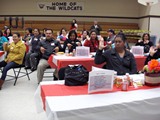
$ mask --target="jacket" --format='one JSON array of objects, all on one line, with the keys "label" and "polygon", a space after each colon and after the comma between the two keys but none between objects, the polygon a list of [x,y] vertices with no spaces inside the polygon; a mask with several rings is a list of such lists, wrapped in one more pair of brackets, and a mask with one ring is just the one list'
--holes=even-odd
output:
[{"label": "jacket", "polygon": [[[99,46],[99,40],[94,40],[90,39],[92,40],[87,40],[85,41],[84,46],[89,47],[90,48],[90,52],[96,52]],[[104,45],[106,45],[106,42],[104,40]]]},{"label": "jacket", "polygon": [[102,29],[100,25],[96,25],[98,26],[96,28],[95,25],[92,25],[90,29],[90,30],[95,29],[97,31],[97,35],[100,35],[100,31],[102,31]]},{"label": "jacket", "polygon": [[38,46],[37,48],[39,41],[40,43],[40,37],[42,36],[38,35],[40,36],[33,36],[33,37],[31,41],[31,52],[33,53],[37,52],[35,53],[39,53]]},{"label": "jacket", "polygon": [[6,45],[4,48],[4,51],[8,52],[6,53],[8,54],[6,59],[5,60],[6,62],[9,61],[7,60],[12,61],[18,64],[22,64],[23,63],[24,55],[25,57],[26,47],[25,45],[21,40],[16,43],[16,45],[13,41],[10,45]]},{"label": "jacket", "polygon": [[64,46],[63,47],[65,51],[66,48],[68,43],[72,45],[71,48],[70,50],[69,48],[69,52],[73,52],[73,49],[77,49],[75,48],[79,45],[75,44],[78,42],[81,43],[78,39],[72,40],[68,39],[64,42]]},{"label": "jacket", "polygon": [[153,44],[150,40],[149,43],[145,44],[144,44],[143,40],[142,42],[138,42],[134,45],[137,46],[144,46],[144,53],[148,53],[150,49],[151,46],[153,46]]},{"label": "jacket", "polygon": [[147,56],[147,57],[144,64],[147,65],[149,61],[153,59],[157,59],[160,58],[160,49],[158,49],[156,53],[152,56],[148,55],[150,56]]},{"label": "jacket", "polygon": [[40,52],[40,47],[42,47],[46,49],[44,53],[41,53],[41,58],[48,60],[48,59],[50,55],[55,53],[55,50],[53,50],[57,47],[60,47],[60,45],[59,41],[52,39],[48,40],[42,40],[39,42],[38,49]]},{"label": "jacket", "polygon": [[106,64],[105,68],[108,69],[117,71],[117,75],[125,75],[125,73],[134,74],[138,73],[137,72],[136,62],[134,57],[132,53],[126,50],[125,53],[124,57],[122,58],[120,58],[116,51],[114,50],[116,49],[108,49],[110,50],[106,50],[103,54],[102,51],[103,50],[97,50],[95,58],[95,60],[94,60],[96,64],[101,64],[105,62],[106,62]]}]

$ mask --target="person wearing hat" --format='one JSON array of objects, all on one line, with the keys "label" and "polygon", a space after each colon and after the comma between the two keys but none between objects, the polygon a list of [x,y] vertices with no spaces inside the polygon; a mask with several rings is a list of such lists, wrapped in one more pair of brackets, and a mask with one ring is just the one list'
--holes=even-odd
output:
[{"label": "person wearing hat", "polygon": [[146,59],[144,64],[147,65],[150,60],[152,59],[156,59],[160,58],[160,40],[159,40],[157,45],[155,46],[151,46],[149,52],[149,54]]},{"label": "person wearing hat", "polygon": [[126,50],[125,45],[126,40],[124,36],[124,35],[119,34],[117,35],[116,36],[114,41],[115,45],[115,48],[106,50],[107,51],[103,52],[104,45],[103,43],[104,41],[102,40],[100,41],[98,49],[96,52],[95,58],[94,60],[95,64],[99,64],[106,63],[106,64],[103,68],[117,71],[117,75],[125,75],[127,73],[132,74],[136,74],[137,72],[136,62],[134,57],[132,53],[130,51]]}]

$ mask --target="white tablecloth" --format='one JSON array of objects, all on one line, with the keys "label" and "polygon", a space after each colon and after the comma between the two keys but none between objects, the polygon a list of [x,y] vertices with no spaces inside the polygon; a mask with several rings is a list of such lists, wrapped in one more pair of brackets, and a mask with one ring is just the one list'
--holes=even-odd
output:
[{"label": "white tablecloth", "polygon": [[[102,94],[81,95],[67,96],[58,96],[46,97],[46,112],[48,119],[49,120],[160,120],[160,88],[153,88],[155,89],[140,90],[124,92],[122,91],[112,93]],[[37,113],[43,111],[43,104],[41,98],[41,94],[40,87],[41,85],[54,84],[64,84],[64,81],[50,81],[46,82],[41,82],[35,94],[35,100],[37,109]]]},{"label": "white tablecloth", "polygon": [[49,120],[160,120],[160,88],[156,88],[156,89],[145,90],[141,90],[126,92],[119,92],[103,94],[86,95],[68,96],[47,97],[46,98],[46,111],[48,119]]},{"label": "white tablecloth", "polygon": [[40,87],[41,85],[45,85],[58,84],[64,84],[64,80],[60,80],[62,81],[46,81],[40,82],[40,84],[37,89],[34,95],[35,103],[37,112],[39,113],[44,111],[43,106],[43,104],[41,96],[41,91]]}]

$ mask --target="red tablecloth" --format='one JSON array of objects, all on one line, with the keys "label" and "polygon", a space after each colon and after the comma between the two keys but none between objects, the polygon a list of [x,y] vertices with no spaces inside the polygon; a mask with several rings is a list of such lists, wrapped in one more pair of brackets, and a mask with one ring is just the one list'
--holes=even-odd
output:
[{"label": "red tablecloth", "polygon": [[0,58],[5,52],[4,51],[0,51]]},{"label": "red tablecloth", "polygon": [[[101,68],[103,68],[101,67],[105,64],[97,65],[94,63],[94,58],[85,58],[69,59],[61,59],[57,60],[57,66],[52,62],[53,60],[53,55],[51,55],[48,60],[49,65],[53,68],[58,68],[58,70],[63,67],[65,67],[70,64],[81,64],[87,68],[87,70],[91,71],[91,67],[94,66]],[[144,56],[135,56],[135,58],[137,66],[137,70],[139,71],[143,69],[144,64],[146,57]]]},{"label": "red tablecloth", "polygon": [[144,56],[135,56],[135,58],[137,66],[137,70],[139,71],[143,69],[144,63],[146,59],[146,57]]},{"label": "red tablecloth", "polygon": [[65,67],[71,64],[80,64],[84,66],[85,66],[88,71],[91,71],[92,67],[93,66],[97,67],[102,68],[105,63],[103,64],[98,65],[94,63],[94,58],[84,58],[70,59],[61,59],[57,60],[57,66],[52,62],[53,60],[53,56],[55,55],[51,55],[48,60],[49,65],[53,68],[57,68],[58,70],[63,67]]},{"label": "red tablecloth", "polygon": [[[46,96],[62,96],[77,95],[83,95],[88,94],[88,85],[80,86],[68,86],[56,84],[51,84],[53,85],[42,85],[41,88],[41,97],[43,102],[44,110],[45,108],[45,100]],[[160,86],[153,87],[145,86],[144,86],[137,88],[132,87],[134,86],[130,86],[128,90],[129,91],[143,89],[150,89],[155,88]],[[119,91],[121,91],[121,89],[116,87],[115,85],[112,91],[105,92],[107,91],[103,92],[98,92],[101,93],[109,93]],[[96,92],[95,94],[97,94]]]},{"label": "red tablecloth", "polygon": [[50,55],[49,60],[48,58],[48,62],[51,68],[57,68],[57,67],[53,62],[53,56],[55,55]]}]

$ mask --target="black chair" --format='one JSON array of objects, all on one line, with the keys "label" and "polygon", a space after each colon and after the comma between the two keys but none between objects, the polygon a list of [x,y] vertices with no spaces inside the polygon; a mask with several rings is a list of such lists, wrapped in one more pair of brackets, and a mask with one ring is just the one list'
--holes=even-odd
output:
[{"label": "black chair", "polygon": [[[25,69],[25,57],[24,55],[23,63],[16,67],[12,68],[14,75],[9,75],[7,72],[7,76],[12,78],[10,79],[8,79],[5,81],[9,80],[7,81],[15,79],[13,80],[15,80],[14,85],[15,86],[17,82],[18,78],[25,77],[26,75],[29,81],[30,79],[29,74],[30,74],[33,72],[28,70],[30,69]],[[21,70],[24,69],[24,71]],[[2,68],[2,70],[3,70],[3,69]]]},{"label": "black chair", "polygon": [[[23,64],[18,66],[14,68],[13,67],[14,76],[13,76],[15,79],[14,86],[15,86],[18,79],[19,78],[26,76],[27,76],[28,80],[30,80],[29,74],[33,73],[32,72],[31,70],[29,73],[28,69],[25,69],[25,66]],[[21,70],[24,68],[25,72]],[[17,69],[18,69],[18,70],[17,71]],[[21,74],[23,75],[20,75]]]},{"label": "black chair", "polygon": [[[6,81],[15,80],[14,85],[15,86],[18,79],[19,78],[26,76],[27,76],[28,80],[30,80],[29,74],[33,73],[31,72],[33,71],[28,71],[28,69],[25,69],[24,65],[23,64],[18,66],[10,69],[14,70],[13,71],[13,75],[11,75],[7,73],[7,77],[10,77],[10,79],[6,79]],[[3,69],[4,68],[0,69],[2,73]],[[21,70],[24,69],[24,71]]]}]

